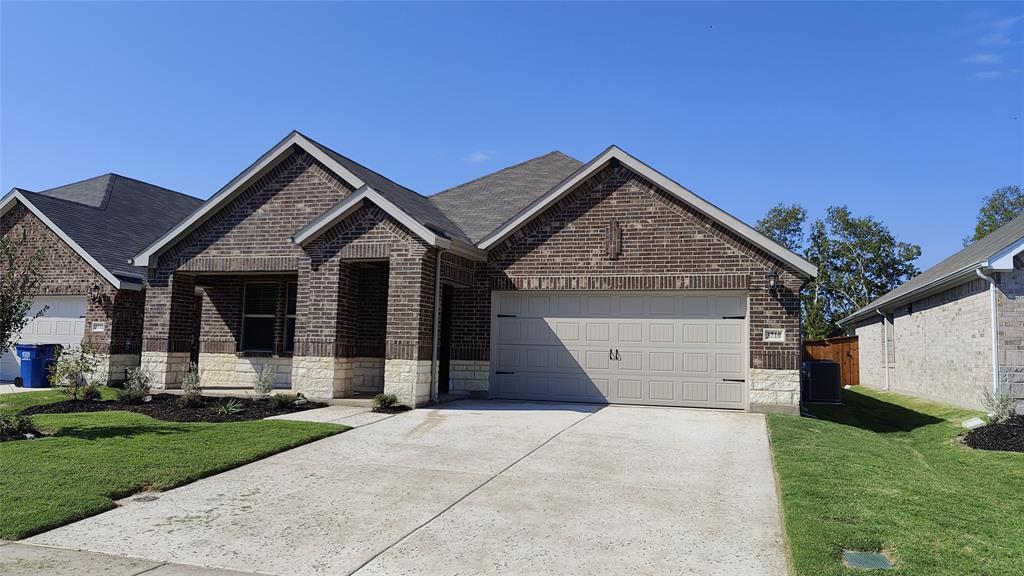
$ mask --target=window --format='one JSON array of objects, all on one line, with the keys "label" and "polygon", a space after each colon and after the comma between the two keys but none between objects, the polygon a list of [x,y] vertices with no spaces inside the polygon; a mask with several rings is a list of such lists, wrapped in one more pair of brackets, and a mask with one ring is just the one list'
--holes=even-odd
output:
[{"label": "window", "polygon": [[262,282],[250,282],[245,284],[242,336],[242,349],[246,351],[273,352],[275,320],[276,314],[278,285],[274,283]]},{"label": "window", "polygon": [[286,330],[285,337],[284,350],[289,353],[294,352],[294,344],[297,300],[297,283],[292,282],[287,284]]}]

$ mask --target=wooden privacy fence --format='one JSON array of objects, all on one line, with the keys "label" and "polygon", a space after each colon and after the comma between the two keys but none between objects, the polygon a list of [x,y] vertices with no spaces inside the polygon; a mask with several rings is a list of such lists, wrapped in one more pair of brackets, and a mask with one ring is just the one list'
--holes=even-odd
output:
[{"label": "wooden privacy fence", "polygon": [[832,360],[840,365],[841,385],[859,385],[859,350],[858,339],[855,335],[850,337],[842,337],[811,341],[804,341],[803,346],[803,360]]}]

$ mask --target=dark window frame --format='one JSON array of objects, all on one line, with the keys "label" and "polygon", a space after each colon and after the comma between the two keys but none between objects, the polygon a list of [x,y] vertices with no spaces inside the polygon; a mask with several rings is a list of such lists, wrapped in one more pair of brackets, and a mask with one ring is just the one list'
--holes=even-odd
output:
[{"label": "dark window frame", "polygon": [[[240,348],[242,352],[267,353],[271,353],[275,352],[278,297],[279,287],[279,283],[271,281],[245,281],[243,287],[243,295],[241,321],[241,343]],[[247,311],[249,296],[249,287],[258,285],[273,286],[275,293],[275,299],[274,312],[269,314],[263,313],[248,313]],[[269,348],[259,348],[251,347],[246,334],[252,330],[247,328],[249,318],[253,319],[264,320],[271,319]]]}]

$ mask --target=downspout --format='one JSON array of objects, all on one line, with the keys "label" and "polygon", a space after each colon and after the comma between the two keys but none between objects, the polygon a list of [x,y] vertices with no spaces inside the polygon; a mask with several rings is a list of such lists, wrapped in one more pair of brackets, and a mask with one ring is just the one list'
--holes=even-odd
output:
[{"label": "downspout", "polygon": [[890,372],[889,349],[889,331],[887,327],[887,323],[888,321],[886,315],[876,308],[876,313],[883,317],[883,322],[882,326],[883,332],[883,337],[885,380],[885,385],[883,389],[887,391],[890,389]]},{"label": "downspout", "polygon": [[432,353],[431,385],[430,398],[433,403],[437,403],[438,399],[439,373],[439,364],[438,360],[439,348],[439,335],[441,304],[441,257],[445,250],[438,249],[436,258],[435,271],[434,307],[433,322]]},{"label": "downspout", "polygon": [[997,298],[997,288],[995,280],[991,277],[982,272],[982,267],[976,268],[976,274],[989,283],[991,327],[992,372],[992,390],[993,394],[998,393],[999,387],[998,346]]}]

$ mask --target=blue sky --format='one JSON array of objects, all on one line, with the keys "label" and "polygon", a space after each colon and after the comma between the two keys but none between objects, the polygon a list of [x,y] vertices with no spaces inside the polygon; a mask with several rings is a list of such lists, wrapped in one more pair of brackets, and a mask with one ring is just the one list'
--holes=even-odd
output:
[{"label": "blue sky", "polygon": [[981,198],[999,186],[1024,183],[1024,11],[1020,3],[544,4],[14,3],[0,2],[0,187],[38,190],[114,171],[206,198],[294,128],[426,195],[556,148],[585,161],[614,143],[750,224],[777,202],[800,203],[816,217],[830,204],[848,204],[857,215],[871,214],[888,224],[899,238],[922,245],[924,267],[957,250],[971,229]]}]

